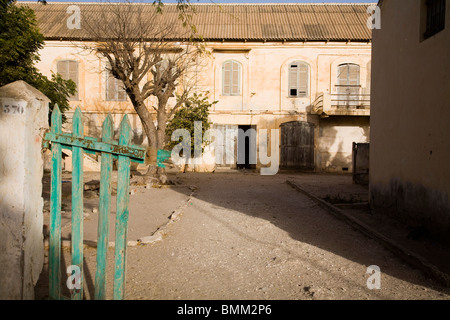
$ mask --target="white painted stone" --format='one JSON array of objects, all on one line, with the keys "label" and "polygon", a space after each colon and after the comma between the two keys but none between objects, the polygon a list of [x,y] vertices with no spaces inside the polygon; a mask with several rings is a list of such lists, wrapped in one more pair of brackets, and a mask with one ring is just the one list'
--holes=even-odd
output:
[{"label": "white painted stone", "polygon": [[43,166],[42,145],[42,138],[44,130],[48,128],[48,104],[50,100],[40,92],[23,81],[17,81],[0,88],[0,285],[0,299],[34,299],[34,286],[37,282],[43,266],[44,255],[43,234],[43,214],[42,183]]}]

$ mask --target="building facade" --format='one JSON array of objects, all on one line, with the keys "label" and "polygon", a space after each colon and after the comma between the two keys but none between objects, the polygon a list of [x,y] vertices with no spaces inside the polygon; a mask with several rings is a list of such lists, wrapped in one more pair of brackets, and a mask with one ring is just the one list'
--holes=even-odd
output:
[{"label": "building facade", "polygon": [[450,230],[450,76],[450,0],[385,0],[380,2],[382,22],[381,29],[373,32],[372,94],[370,169],[370,199],[372,207],[378,212],[389,213],[414,226],[420,226],[449,239]]},{"label": "building facade", "polygon": [[[259,146],[261,130],[277,130],[280,142],[279,162],[282,169],[302,169],[332,172],[352,172],[352,142],[369,143],[371,57],[371,30],[367,25],[369,4],[309,4],[245,5],[234,4],[230,5],[194,5],[196,11],[193,22],[204,39],[206,50],[211,53],[201,62],[203,66],[198,72],[196,83],[197,92],[208,92],[210,101],[218,101],[210,111],[210,120],[215,128],[234,139],[236,144],[219,143],[216,147],[226,159],[226,155],[234,154],[233,161],[222,161],[222,165],[237,167],[238,140],[237,130],[255,129],[257,133],[253,138]],[[34,3],[27,3],[35,11],[42,32],[46,38],[45,47],[40,51],[41,59],[37,67],[49,77],[52,71],[77,82],[78,93],[71,99],[71,107],[80,106],[85,116],[86,134],[99,136],[101,124],[107,113],[113,113],[117,124],[123,113],[129,114],[135,133],[134,143],[146,143],[139,119],[128,100],[120,83],[106,72],[104,62],[97,57],[80,49],[80,44],[87,43],[67,32],[66,21],[70,15],[67,11],[68,3],[48,4],[44,6]],[[258,157],[252,162],[252,153],[256,151],[246,146],[240,166],[258,169],[265,166]],[[82,15],[101,5],[77,3]],[[175,6],[166,5],[164,10],[173,11]],[[49,10],[52,14],[49,22]]]}]

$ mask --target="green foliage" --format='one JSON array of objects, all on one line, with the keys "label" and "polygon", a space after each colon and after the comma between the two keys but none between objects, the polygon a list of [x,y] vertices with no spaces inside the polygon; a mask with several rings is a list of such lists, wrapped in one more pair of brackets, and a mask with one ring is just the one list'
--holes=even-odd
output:
[{"label": "green foliage", "polygon": [[15,1],[7,0],[0,0],[0,86],[19,80],[23,80],[36,88],[46,95],[51,100],[50,107],[50,112],[57,103],[62,113],[69,108],[69,104],[68,97],[76,92],[76,86],[74,82],[70,80],[63,80],[60,75],[52,74],[51,80],[41,74],[35,66],[40,59],[38,52],[44,45],[44,37],[40,32],[38,28],[36,19],[33,11],[27,7],[15,5]]},{"label": "green foliage", "polygon": [[168,143],[166,145],[166,149],[172,150],[172,148],[181,142],[182,138],[177,141],[171,141],[171,136],[174,131],[178,129],[187,129],[191,136],[191,152],[193,155],[194,149],[194,125],[196,121],[200,121],[202,124],[202,137],[209,128],[211,123],[208,121],[209,111],[210,107],[219,101],[215,101],[210,103],[207,97],[200,94],[195,93],[189,97],[185,103],[181,105],[179,109],[175,113],[172,119],[168,123],[166,129],[166,134]]}]

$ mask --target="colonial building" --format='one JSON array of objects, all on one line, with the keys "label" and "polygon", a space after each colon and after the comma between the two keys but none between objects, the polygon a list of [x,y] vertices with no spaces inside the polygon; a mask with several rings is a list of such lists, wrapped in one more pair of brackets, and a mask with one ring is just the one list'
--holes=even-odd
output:
[{"label": "colonial building", "polygon": [[[369,142],[371,55],[371,29],[366,25],[369,17],[368,4],[252,4],[208,5],[194,4],[195,12],[193,22],[211,54],[203,62],[208,66],[201,71],[196,87],[197,92],[209,92],[210,101],[218,101],[211,110],[210,119],[214,126],[226,134],[230,130],[255,128],[258,133],[254,138],[259,142],[261,129],[271,130],[279,128],[280,142],[280,164],[282,169],[303,169],[333,172],[352,172],[352,142]],[[86,119],[87,134],[98,136],[103,119],[108,111],[120,119],[123,113],[129,114],[135,129],[135,142],[145,142],[139,120],[118,81],[104,72],[104,63],[94,56],[84,53],[78,48],[83,39],[68,31],[67,20],[71,15],[67,10],[69,3],[50,3],[45,6],[34,3],[26,3],[35,11],[41,31],[46,36],[46,46],[40,51],[41,59],[37,68],[50,77],[51,71],[59,72],[63,77],[73,79],[77,84],[78,92],[71,100],[71,106],[81,106]],[[83,18],[87,13],[102,10],[106,4],[73,3],[80,8],[82,29]],[[176,6],[164,5],[163,15],[176,22]],[[237,152],[236,148],[225,143],[216,145],[224,155]],[[251,153],[256,150],[246,147],[243,166],[252,167]],[[263,166],[258,158],[254,166],[258,169]],[[227,163],[234,167],[237,163]]]},{"label": "colonial building", "polygon": [[373,111],[371,115],[370,188],[370,200],[373,208],[378,212],[389,213],[414,226],[419,226],[450,239],[450,30],[450,0],[384,0],[379,3],[382,18],[381,29],[373,31],[373,69],[371,102]]}]

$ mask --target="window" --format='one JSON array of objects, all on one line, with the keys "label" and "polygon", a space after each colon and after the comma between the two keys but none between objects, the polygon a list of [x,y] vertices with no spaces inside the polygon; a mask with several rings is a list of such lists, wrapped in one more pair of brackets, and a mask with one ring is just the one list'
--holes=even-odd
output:
[{"label": "window", "polygon": [[424,34],[424,38],[426,39],[436,34],[445,29],[445,22],[446,4],[446,0],[426,0],[426,29]]},{"label": "window", "polygon": [[114,76],[109,72],[107,72],[106,83],[106,100],[109,101],[126,101],[127,97],[126,92],[124,88],[123,83],[121,80],[114,78]]},{"label": "window", "polygon": [[239,62],[231,60],[224,62],[223,66],[222,93],[224,96],[237,96],[241,95],[241,74],[242,70],[241,65]]},{"label": "window", "polygon": [[289,64],[289,96],[292,97],[308,97],[309,77],[309,66],[307,63],[299,61],[295,61]]},{"label": "window", "polygon": [[75,82],[77,90],[77,92],[73,95],[69,97],[69,100],[74,101],[75,101],[79,100],[78,89],[78,63],[77,61],[69,60],[62,60],[57,62],[57,73],[59,73],[64,80],[68,80],[69,79]]},{"label": "window", "polygon": [[337,86],[338,105],[356,105],[358,104],[360,89],[360,66],[356,64],[346,63],[338,66]]}]

